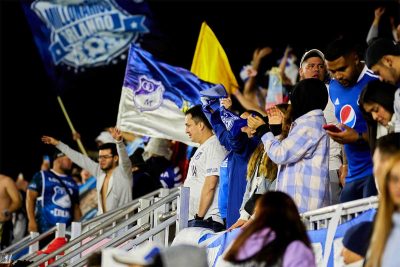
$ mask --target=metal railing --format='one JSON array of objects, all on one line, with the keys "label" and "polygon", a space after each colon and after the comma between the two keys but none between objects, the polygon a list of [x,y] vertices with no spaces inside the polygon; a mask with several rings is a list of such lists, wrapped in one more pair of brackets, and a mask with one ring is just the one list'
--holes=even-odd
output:
[{"label": "metal railing", "polygon": [[[149,199],[151,205],[155,198],[164,196],[171,192],[177,192],[179,188],[167,189],[161,188],[145,195],[140,198],[135,200],[109,212],[102,214],[91,219],[87,221],[81,223],[82,232],[89,230],[95,226],[100,224],[105,221],[121,218],[119,215],[117,218],[117,215],[123,213],[127,216],[137,212],[140,207],[140,199]],[[32,232],[21,240],[0,252],[9,253],[16,255],[22,251],[29,247],[28,253],[17,259],[24,260],[29,260],[36,259],[39,257],[36,253],[39,249],[39,241],[44,239],[49,236],[57,232],[57,226],[53,227],[44,233],[40,234],[35,232]],[[69,232],[67,229],[66,231],[68,234]],[[44,257],[41,254],[40,257]]]},{"label": "metal railing", "polygon": [[378,204],[378,196],[372,196],[370,197],[361,199],[347,202],[326,207],[311,211],[301,214],[302,219],[306,226],[307,230],[317,230],[323,228],[327,228],[329,223],[340,204],[342,209],[341,214],[339,221],[339,224],[350,220],[356,217],[360,214],[369,209],[377,208]]},{"label": "metal railing", "polygon": [[[81,228],[84,224],[88,230],[77,236],[67,244],[48,255],[40,258],[34,258],[31,267],[40,265],[57,256],[58,259],[49,266],[58,266],[63,264],[83,266],[87,259],[93,253],[102,249],[102,248],[124,244],[127,240],[131,240],[130,244],[138,244],[148,239],[164,238],[164,242],[167,243],[169,236],[169,228],[174,225],[176,233],[187,226],[188,216],[189,194],[189,189],[182,187],[172,189],[169,194],[165,190],[158,190],[150,194],[146,195],[149,199],[142,199],[136,200],[112,212],[112,216],[108,214],[96,220],[90,220],[89,222],[81,223]],[[106,243],[92,251],[83,257],[81,257],[82,253],[86,251],[94,245],[107,238],[111,239]],[[83,241],[88,238],[93,238],[83,245]],[[64,256],[59,256],[62,252],[66,252]],[[140,207],[141,211],[137,211]]]}]

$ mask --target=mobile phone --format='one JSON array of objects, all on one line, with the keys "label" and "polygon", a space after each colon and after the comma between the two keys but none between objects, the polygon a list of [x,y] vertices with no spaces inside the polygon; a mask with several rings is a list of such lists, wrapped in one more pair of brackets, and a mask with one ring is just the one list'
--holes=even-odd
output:
[{"label": "mobile phone", "polygon": [[333,124],[325,124],[324,126],[323,124],[323,129],[328,130],[332,132],[333,132],[337,133],[342,131],[342,130],[338,128],[338,127]]}]

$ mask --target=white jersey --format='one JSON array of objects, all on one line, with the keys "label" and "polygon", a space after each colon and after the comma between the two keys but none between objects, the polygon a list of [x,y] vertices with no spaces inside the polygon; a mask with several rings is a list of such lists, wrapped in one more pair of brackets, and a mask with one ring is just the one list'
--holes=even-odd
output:
[{"label": "white jersey", "polygon": [[[342,160],[341,159],[342,155],[341,151],[342,149],[340,144],[336,142],[331,138],[330,139],[329,160],[329,170],[338,170],[342,164]],[[326,120],[327,124],[333,124],[337,125],[338,124],[338,120],[335,116],[335,108],[329,96],[328,98],[328,102],[323,112]],[[327,87],[328,91],[328,95],[329,94],[329,90]],[[326,86],[329,87],[329,85]]]},{"label": "white jersey", "polygon": [[[223,146],[222,147],[215,135],[206,140],[203,144],[199,146],[197,150],[191,159],[186,179],[185,178],[184,186],[190,188],[189,213],[189,220],[194,218],[194,217],[198,212],[203,185],[207,176],[219,176],[219,169],[222,162],[226,156],[227,152]],[[216,189],[212,203],[204,217],[206,219],[211,216],[213,220],[218,222],[223,223],[218,206],[218,198],[219,184]]]}]

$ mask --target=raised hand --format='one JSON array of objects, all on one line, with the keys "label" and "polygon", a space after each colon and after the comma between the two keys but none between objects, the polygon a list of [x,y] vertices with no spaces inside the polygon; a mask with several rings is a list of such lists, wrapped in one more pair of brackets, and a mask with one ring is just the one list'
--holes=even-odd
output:
[{"label": "raised hand", "polygon": [[284,114],[276,107],[275,106],[270,108],[267,111],[268,120],[270,125],[277,125],[282,124],[284,118]]},{"label": "raised hand", "polygon": [[385,8],[383,7],[379,7],[377,8],[376,8],[374,12],[375,18],[379,20],[384,13],[385,12]]},{"label": "raised hand", "polygon": [[248,116],[247,121],[248,127],[249,127],[254,130],[255,130],[260,126],[266,123],[259,117],[257,116],[252,117],[254,116]]},{"label": "raised hand", "polygon": [[120,130],[121,129],[119,129],[116,127],[109,129],[111,130],[111,134],[114,139],[119,142],[120,141],[122,140],[122,134]]},{"label": "raised hand", "polygon": [[48,144],[54,145],[54,146],[59,144],[59,140],[56,139],[52,137],[48,136],[42,136],[42,138],[41,139],[43,143]]},{"label": "raised hand", "polygon": [[230,110],[231,106],[232,106],[232,102],[231,98],[227,97],[229,98],[222,98],[220,99],[220,103],[225,109]]}]

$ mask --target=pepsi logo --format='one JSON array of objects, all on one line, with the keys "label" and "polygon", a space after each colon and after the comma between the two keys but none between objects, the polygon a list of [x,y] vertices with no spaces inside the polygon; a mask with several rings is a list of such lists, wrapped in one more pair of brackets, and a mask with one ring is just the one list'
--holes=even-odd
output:
[{"label": "pepsi logo", "polygon": [[346,125],[351,128],[353,128],[356,122],[356,114],[352,106],[347,104],[342,107],[340,111],[340,119],[341,123]]}]

